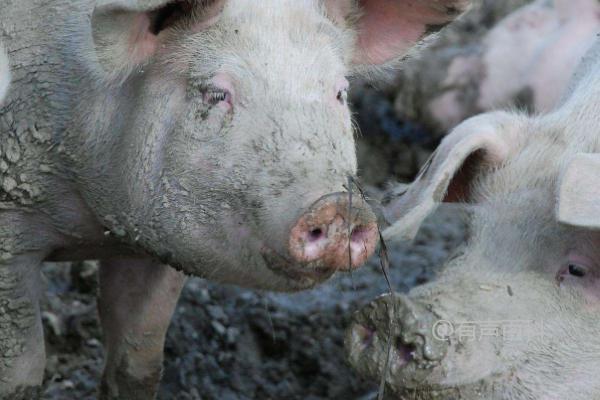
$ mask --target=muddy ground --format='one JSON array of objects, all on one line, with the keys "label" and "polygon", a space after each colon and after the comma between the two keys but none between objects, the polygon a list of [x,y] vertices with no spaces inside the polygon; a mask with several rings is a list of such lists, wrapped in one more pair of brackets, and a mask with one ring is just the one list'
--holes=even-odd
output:
[{"label": "muddy ground", "polygon": [[[372,298],[388,290],[376,256],[367,266],[350,275],[345,274],[314,290],[296,294],[275,294],[224,286],[194,278],[190,279],[179,302],[166,342],[164,375],[159,396],[159,400],[186,399],[224,400],[253,399],[345,399],[372,399],[376,394],[376,384],[359,379],[346,364],[343,351],[343,333],[354,310]],[[103,361],[102,335],[96,310],[97,266],[94,262],[74,264],[47,264],[44,269],[47,290],[43,310],[48,355],[44,400],[74,399],[81,400],[94,399]],[[362,88],[357,117],[363,133],[360,143],[361,172],[366,183],[375,188],[390,180],[409,180],[436,145],[418,126],[395,120],[391,111],[391,98],[384,93]],[[454,210],[443,210],[428,221],[415,243],[390,244],[391,280],[394,290],[401,292],[431,279],[436,268],[463,239],[464,231],[460,218]]]}]

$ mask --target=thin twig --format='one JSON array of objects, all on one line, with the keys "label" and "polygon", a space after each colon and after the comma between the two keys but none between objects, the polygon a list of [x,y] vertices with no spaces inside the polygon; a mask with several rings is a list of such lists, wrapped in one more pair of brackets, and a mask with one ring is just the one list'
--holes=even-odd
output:
[{"label": "thin twig", "polygon": [[[389,364],[392,350],[393,342],[392,338],[394,325],[394,316],[397,315],[395,298],[395,292],[390,280],[390,265],[387,247],[378,224],[377,228],[380,241],[380,247],[379,256],[381,269],[387,284],[392,306],[392,314],[389,311],[387,302],[385,305],[387,313],[390,319],[389,322],[388,345],[386,358],[378,392],[378,400],[383,400],[385,392],[385,384],[387,376],[389,372]],[[350,176],[348,177],[349,185],[349,191],[351,190],[353,185],[357,188],[363,200],[366,201],[366,197],[362,188],[356,181],[355,179]]]}]

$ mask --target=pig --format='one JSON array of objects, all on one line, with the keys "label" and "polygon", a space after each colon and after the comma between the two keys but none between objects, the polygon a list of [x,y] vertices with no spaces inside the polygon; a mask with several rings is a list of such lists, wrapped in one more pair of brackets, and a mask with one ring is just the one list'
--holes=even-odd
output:
[{"label": "pig", "polygon": [[10,72],[8,64],[8,57],[5,52],[2,44],[0,41],[0,104],[2,104],[2,101],[6,95],[10,82]]},{"label": "pig", "polygon": [[456,127],[444,140],[418,178],[399,196],[390,201],[388,215],[399,219],[382,234],[388,239],[413,237],[422,221],[442,202],[457,203],[466,209],[470,235],[466,242],[447,263],[437,279],[403,294],[383,295],[357,312],[346,334],[346,347],[350,361],[360,374],[385,382],[389,399],[511,399],[579,400],[600,398],[600,356],[600,318],[600,120],[600,39],[582,61],[567,95],[553,111],[537,115],[500,111],[475,116]]},{"label": "pig", "polygon": [[[467,15],[461,25],[447,31],[441,40],[404,66],[398,78],[398,92],[394,105],[397,115],[420,123],[440,137],[467,118],[483,112],[510,107],[526,108],[531,112],[548,112],[557,105],[570,80],[575,69],[600,32],[600,3],[595,0],[537,0],[515,10],[496,23],[488,30],[481,28],[489,18],[487,14],[479,12]],[[501,4],[485,4],[486,8],[501,7],[504,2],[493,2]]]},{"label": "pig", "polygon": [[154,399],[161,372],[164,337],[186,274],[221,282],[268,290],[292,291],[310,288],[339,272],[360,267],[375,249],[379,236],[374,213],[360,196],[350,196],[357,171],[353,125],[347,100],[348,78],[357,75],[377,77],[400,61],[412,47],[460,15],[471,3],[467,0],[389,1],[385,0],[29,0],[1,2],[0,36],[10,59],[13,82],[0,114],[0,399],[34,399],[42,381],[45,357],[39,310],[41,262],[101,259],[98,310],[104,334],[106,362],[100,386],[100,399]]}]

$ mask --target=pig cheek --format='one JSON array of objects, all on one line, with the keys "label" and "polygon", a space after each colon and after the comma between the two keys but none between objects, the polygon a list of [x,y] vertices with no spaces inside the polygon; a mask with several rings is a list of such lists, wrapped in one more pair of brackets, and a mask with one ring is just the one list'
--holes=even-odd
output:
[{"label": "pig cheek", "polygon": [[570,295],[568,292],[563,292],[562,297],[564,301],[570,301],[567,299],[580,298],[581,300],[580,305],[586,312],[597,313],[600,309],[600,280],[595,279],[591,282],[578,282],[568,275],[558,273],[557,280],[559,287],[562,291],[572,291]]},{"label": "pig cheek", "polygon": [[583,286],[583,294],[585,301],[585,306],[588,311],[596,313],[600,310],[600,276],[594,276],[594,280]]}]

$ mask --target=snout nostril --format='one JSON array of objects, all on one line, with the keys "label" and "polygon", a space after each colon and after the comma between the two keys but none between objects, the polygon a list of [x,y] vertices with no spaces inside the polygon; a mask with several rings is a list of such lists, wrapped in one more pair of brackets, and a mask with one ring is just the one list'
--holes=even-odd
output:
[{"label": "snout nostril", "polygon": [[338,271],[346,271],[360,267],[374,251],[378,241],[376,219],[368,205],[357,198],[352,204],[352,212],[349,216],[349,206],[346,193],[332,193],[321,198],[311,205],[298,219],[290,231],[288,245],[290,255],[293,260],[312,270],[320,268]]},{"label": "snout nostril", "polygon": [[361,243],[367,240],[369,235],[369,229],[363,226],[356,226],[352,231],[350,240],[354,243]]},{"label": "snout nostril", "polygon": [[316,228],[308,232],[308,242],[316,242],[324,238],[325,234],[323,230],[320,228]]},{"label": "snout nostril", "polygon": [[396,349],[400,359],[406,362],[409,362],[413,360],[415,355],[416,347],[412,344],[405,344],[399,339],[397,339],[396,344]]},{"label": "snout nostril", "polygon": [[356,334],[357,334],[361,344],[363,348],[366,348],[370,346],[373,341],[373,340],[375,333],[375,329],[362,325],[357,325],[355,329]]}]

